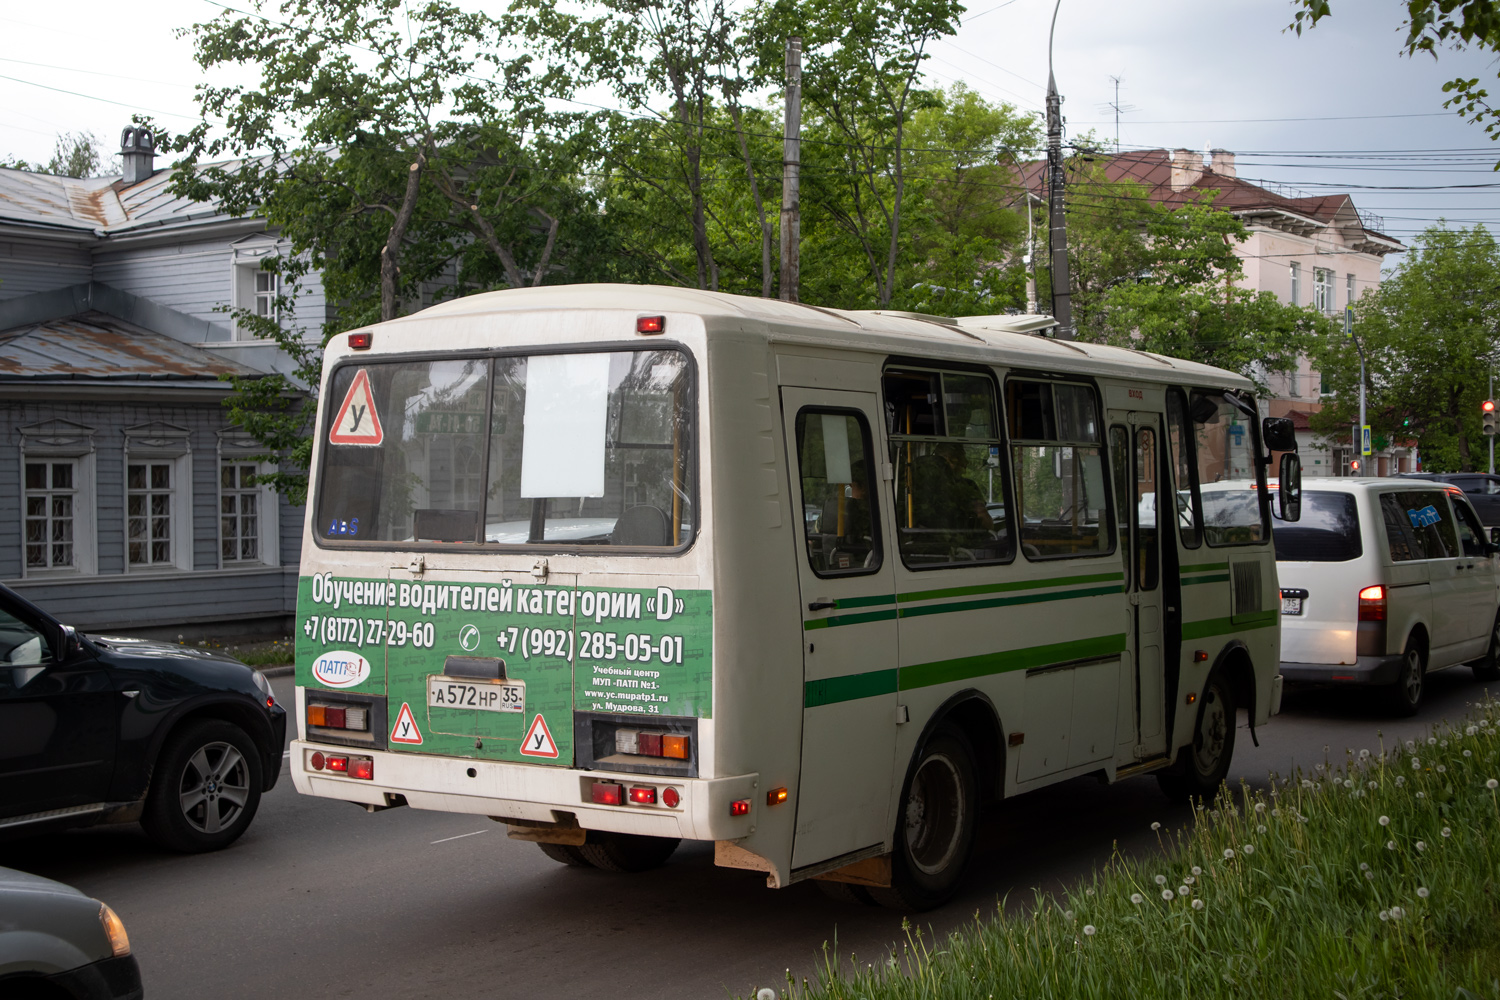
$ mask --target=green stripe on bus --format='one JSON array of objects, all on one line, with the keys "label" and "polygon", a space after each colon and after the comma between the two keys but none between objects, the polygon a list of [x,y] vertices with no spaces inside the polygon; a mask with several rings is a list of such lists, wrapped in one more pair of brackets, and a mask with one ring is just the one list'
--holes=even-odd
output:
[{"label": "green stripe on bus", "polygon": [[1188,579],[1183,579],[1180,581],[1182,585],[1188,585],[1210,583],[1226,582],[1230,580],[1229,574],[1220,574],[1222,575],[1205,576],[1201,576]]},{"label": "green stripe on bus", "polygon": [[899,616],[905,618],[971,610],[1036,603],[1121,593],[1124,589],[1119,585],[1079,589],[1051,593],[1029,594],[1012,597],[902,608]]},{"label": "green stripe on bus", "polygon": [[1114,572],[1059,578],[1043,581],[1022,581],[915,592],[898,595],[901,603],[908,603],[943,598],[969,596],[1010,591],[1043,589],[1049,587],[1124,580],[1123,572]]},{"label": "green stripe on bus", "polygon": [[839,609],[860,607],[877,606],[896,603],[896,595],[892,594],[869,596],[840,598],[836,599],[836,605]]},{"label": "green stripe on bus", "polygon": [[1230,617],[1225,617],[1184,623],[1182,627],[1182,640],[1187,641],[1216,636],[1234,632],[1270,626],[1277,623],[1279,616],[1277,610],[1239,616],[1239,622]]},{"label": "green stripe on bus", "polygon": [[897,691],[897,670],[889,669],[805,682],[805,707],[813,707],[893,693]]},{"label": "green stripe on bus", "polygon": [[1199,564],[1188,566],[1183,566],[1179,569],[1181,574],[1201,573],[1219,571],[1227,571],[1229,567],[1228,562],[1222,563],[1213,563]]},{"label": "green stripe on bus", "polygon": [[804,631],[895,619],[898,613],[896,609],[890,609],[881,611],[844,615],[834,615],[821,619],[808,620],[804,621]]},{"label": "green stripe on bus", "polygon": [[1064,662],[1114,655],[1125,650],[1126,634],[1116,634],[914,665],[897,670],[889,669],[807,682],[805,686],[805,707],[812,707],[894,693],[898,690],[907,690]]}]

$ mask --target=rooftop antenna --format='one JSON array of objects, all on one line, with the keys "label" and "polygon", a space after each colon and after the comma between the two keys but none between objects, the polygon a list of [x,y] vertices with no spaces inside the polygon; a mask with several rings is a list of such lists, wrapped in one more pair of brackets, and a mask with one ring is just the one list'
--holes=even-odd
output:
[{"label": "rooftop antenna", "polygon": [[1117,153],[1120,147],[1120,117],[1122,113],[1129,113],[1140,109],[1136,105],[1120,104],[1119,91],[1122,77],[1112,75],[1107,78],[1112,82],[1114,89],[1114,101],[1106,103],[1099,108],[1102,113],[1113,112],[1115,124],[1115,146]]}]

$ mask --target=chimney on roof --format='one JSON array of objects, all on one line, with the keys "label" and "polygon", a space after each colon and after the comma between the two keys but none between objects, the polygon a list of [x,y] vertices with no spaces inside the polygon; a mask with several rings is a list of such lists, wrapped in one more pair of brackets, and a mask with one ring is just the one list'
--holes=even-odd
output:
[{"label": "chimney on roof", "polygon": [[1233,178],[1237,176],[1235,164],[1235,154],[1223,149],[1212,149],[1210,170],[1221,177]]},{"label": "chimney on roof", "polygon": [[1175,149],[1172,154],[1170,186],[1173,191],[1182,191],[1192,186],[1203,175],[1203,158],[1201,153],[1185,149]]},{"label": "chimney on roof", "polygon": [[121,137],[121,155],[123,163],[123,183],[128,186],[150,178],[154,172],[154,136],[149,128],[133,126],[123,129]]}]

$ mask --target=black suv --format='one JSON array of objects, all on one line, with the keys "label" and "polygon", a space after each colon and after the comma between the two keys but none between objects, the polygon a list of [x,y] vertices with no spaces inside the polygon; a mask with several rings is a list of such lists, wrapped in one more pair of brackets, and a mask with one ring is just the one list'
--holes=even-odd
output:
[{"label": "black suv", "polygon": [[235,660],[198,649],[145,640],[111,638],[80,634],[0,585],[0,835],[28,835],[59,827],[139,820],[154,841],[175,851],[199,852],[223,848],[239,837],[252,821],[263,792],[271,790],[279,776],[287,716],[263,676]]},{"label": "black suv", "polygon": [[1398,478],[1416,478],[1446,483],[1458,487],[1472,503],[1484,527],[1500,526],[1500,476],[1481,473],[1400,473]]}]

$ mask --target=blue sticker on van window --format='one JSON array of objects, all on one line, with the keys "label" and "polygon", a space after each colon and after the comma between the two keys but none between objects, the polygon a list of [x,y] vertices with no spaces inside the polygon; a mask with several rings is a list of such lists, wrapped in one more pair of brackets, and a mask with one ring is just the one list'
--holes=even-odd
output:
[{"label": "blue sticker on van window", "polygon": [[1429,505],[1419,510],[1408,510],[1407,512],[1412,525],[1419,528],[1434,525],[1440,522],[1441,517],[1434,505]]}]

